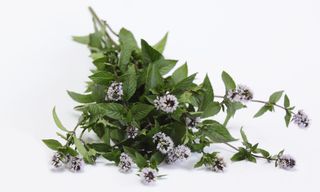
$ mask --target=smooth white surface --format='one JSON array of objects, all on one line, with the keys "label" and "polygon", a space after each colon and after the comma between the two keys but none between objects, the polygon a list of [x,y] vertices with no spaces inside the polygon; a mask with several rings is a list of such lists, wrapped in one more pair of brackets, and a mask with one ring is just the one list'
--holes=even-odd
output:
[{"label": "smooth white surface", "polygon": [[[319,102],[320,26],[320,2],[316,0],[244,0],[172,1],[128,0],[98,1],[60,0],[51,1],[37,0],[1,0],[0,5],[0,63],[1,101],[0,114],[1,126],[0,191],[140,191],[193,191],[201,189],[207,191],[319,191],[319,127],[318,116]],[[41,138],[56,138],[55,133],[56,129],[51,116],[52,107],[56,105],[59,115],[67,127],[71,127],[75,124],[77,115],[72,108],[75,104],[66,94],[65,89],[82,92],[91,66],[87,48],[71,41],[71,36],[86,34],[93,29],[87,8],[90,4],[100,16],[105,19],[117,30],[123,26],[131,30],[138,39],[142,37],[152,43],[158,41],[166,32],[171,31],[165,54],[168,58],[180,59],[180,63],[188,61],[191,73],[199,71],[199,82],[208,72],[213,83],[216,93],[222,93],[224,89],[220,77],[222,70],[228,71],[237,82],[249,85],[255,92],[255,98],[266,99],[273,91],[285,89],[298,109],[303,108],[313,118],[312,127],[307,130],[302,130],[293,125],[288,129],[284,127],[283,110],[257,119],[251,118],[260,105],[249,104],[249,108],[238,113],[230,124],[231,132],[239,138],[239,128],[244,125],[248,138],[275,153],[284,148],[297,159],[298,164],[295,171],[283,171],[259,160],[257,164],[245,162],[235,163],[228,162],[228,170],[221,175],[203,170],[191,170],[192,163],[196,161],[195,157],[177,167],[162,166],[160,174],[168,174],[167,179],[161,180],[154,186],[148,187],[141,185],[136,174],[123,175],[113,166],[107,166],[105,160],[95,166],[86,166],[83,173],[73,174],[68,172],[58,173],[50,171],[48,162],[52,152],[41,143]],[[211,150],[220,150],[227,159],[233,153],[225,146],[213,146]]]}]

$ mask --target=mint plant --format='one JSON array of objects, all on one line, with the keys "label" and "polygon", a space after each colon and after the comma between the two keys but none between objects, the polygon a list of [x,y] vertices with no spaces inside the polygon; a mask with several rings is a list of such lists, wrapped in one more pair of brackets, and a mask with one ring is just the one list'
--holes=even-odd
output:
[{"label": "mint plant", "polygon": [[[207,75],[201,84],[194,83],[196,73],[189,75],[187,63],[181,66],[168,75],[175,66],[178,60],[164,58],[163,53],[167,39],[167,33],[156,45],[151,45],[142,39],[139,45],[130,30],[122,28],[118,34],[110,27],[106,21],[100,19],[90,7],[89,9],[93,17],[94,32],[84,36],[76,36],[72,39],[88,47],[94,68],[87,84],[87,88],[84,93],[79,93],[68,91],[68,95],[80,104],[74,108],[81,114],[78,121],[73,129],[68,129],[61,123],[54,108],[52,113],[55,123],[60,130],[57,134],[65,143],[52,139],[42,140],[46,145],[55,152],[51,162],[54,168],[67,168],[73,172],[82,171],[83,163],[94,164],[97,158],[103,158],[114,163],[120,171],[126,173],[131,172],[133,168],[138,167],[138,174],[144,184],[154,183],[158,178],[164,176],[158,173],[160,165],[164,163],[174,164],[189,158],[194,153],[202,153],[202,158],[195,164],[195,168],[203,166],[215,172],[222,172],[226,166],[226,162],[217,152],[209,153],[204,152],[204,148],[214,144],[221,143],[234,149],[235,153],[232,157],[231,161],[241,161],[246,160],[255,163],[257,158],[272,162],[280,168],[289,169],[294,167],[295,161],[290,155],[284,155],[282,151],[275,155],[271,155],[267,150],[261,148],[256,144],[250,143],[242,128],[240,132],[242,137],[242,147],[236,147],[231,143],[238,140],[232,136],[227,129],[229,120],[235,115],[238,110],[245,108],[248,101],[264,105],[253,117],[257,118],[269,111],[273,112],[277,107],[284,111],[286,127],[292,122],[303,128],[310,127],[310,121],[307,115],[301,110],[295,113],[288,96],[282,91],[278,91],[272,94],[267,101],[255,100],[252,92],[247,86],[237,85],[231,76],[226,72],[222,72],[222,80],[225,85],[225,95],[215,95],[213,87]],[[95,141],[86,141],[83,136],[89,132],[94,132],[99,139]],[[214,116],[220,113],[226,113],[225,122],[214,121]],[[284,95],[284,105],[278,103]]]}]

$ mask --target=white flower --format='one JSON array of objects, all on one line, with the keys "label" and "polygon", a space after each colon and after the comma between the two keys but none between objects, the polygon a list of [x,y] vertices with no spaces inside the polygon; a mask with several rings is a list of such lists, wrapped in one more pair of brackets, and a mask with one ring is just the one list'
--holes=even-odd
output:
[{"label": "white flower", "polygon": [[296,164],[296,162],[294,158],[289,155],[282,155],[277,159],[276,164],[276,166],[279,166],[280,168],[288,170],[288,169],[292,169]]},{"label": "white flower", "polygon": [[133,165],[133,161],[127,154],[123,153],[120,156],[120,160],[118,166],[120,171],[126,173],[130,171],[131,171],[132,165]]},{"label": "white flower", "polygon": [[174,144],[171,138],[163,133],[161,132],[159,132],[153,136],[153,141],[156,145],[156,147],[162,154],[166,154],[173,149],[174,145]]},{"label": "white flower", "polygon": [[230,101],[235,102],[239,102],[244,103],[249,101],[253,99],[253,92],[247,86],[243,85],[238,85],[235,90],[229,90],[227,93],[227,97]]},{"label": "white flower", "polygon": [[190,148],[186,147],[188,146],[182,145],[180,145],[176,147],[172,150],[167,153],[166,162],[169,164],[171,164],[177,161],[178,160],[183,160],[189,158],[191,156],[191,152]]},{"label": "white flower", "polygon": [[297,114],[294,115],[292,121],[296,124],[301,128],[308,128],[310,125],[311,121],[308,116],[308,115],[305,114],[303,110],[299,110]]},{"label": "white flower", "polygon": [[211,164],[206,164],[205,166],[210,170],[216,172],[223,172],[225,167],[226,167],[226,164],[223,158],[221,157],[216,157]]},{"label": "white flower", "polygon": [[199,123],[201,122],[201,118],[199,117],[194,117],[196,118],[190,117],[192,118],[186,117],[185,121],[187,126],[187,127],[193,129],[191,128],[196,128]]},{"label": "white flower", "polygon": [[70,171],[75,172],[81,171],[83,167],[83,160],[81,158],[77,157],[70,157],[70,160],[68,162],[67,168],[68,167]]},{"label": "white flower", "polygon": [[134,139],[138,134],[138,130],[139,132],[138,128],[137,128],[133,126],[128,126],[126,130],[127,134],[127,137],[130,138]]},{"label": "white flower", "polygon": [[154,100],[154,104],[157,110],[161,110],[167,113],[171,113],[174,112],[177,108],[179,103],[176,97],[177,96],[175,96],[171,94],[167,93],[163,96],[156,96],[158,97]]},{"label": "white flower", "polygon": [[122,99],[123,93],[122,82],[112,82],[110,86],[108,87],[107,94],[105,98],[106,101],[118,101]]},{"label": "white flower", "polygon": [[146,184],[150,184],[155,182],[157,178],[158,174],[158,173],[155,169],[149,168],[143,168],[141,171],[140,175],[141,181],[142,183]]},{"label": "white flower", "polygon": [[53,156],[51,160],[51,165],[55,168],[61,168],[63,165],[62,158],[63,160],[62,154],[57,152],[53,155]]}]

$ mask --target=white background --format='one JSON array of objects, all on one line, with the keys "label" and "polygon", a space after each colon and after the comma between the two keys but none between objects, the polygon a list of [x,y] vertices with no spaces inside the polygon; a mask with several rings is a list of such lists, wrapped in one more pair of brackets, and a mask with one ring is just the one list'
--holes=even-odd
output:
[{"label": "white background", "polygon": [[[320,23],[320,1],[314,0],[233,0],[184,1],[163,0],[159,1],[141,0],[86,1],[74,0],[0,0],[0,76],[1,88],[0,126],[1,132],[0,191],[131,191],[195,191],[201,188],[206,191],[319,191],[319,149],[319,130],[318,113],[319,105]],[[55,106],[66,127],[72,127],[76,123],[77,115],[72,108],[76,104],[66,94],[65,90],[83,91],[91,65],[87,48],[71,41],[71,36],[86,34],[92,31],[91,21],[87,8],[90,4],[100,16],[105,19],[117,30],[123,26],[131,30],[138,39],[143,38],[152,43],[157,42],[166,32],[170,31],[169,39],[165,53],[167,57],[180,60],[180,64],[188,60],[190,73],[199,72],[197,80],[201,81],[207,72],[210,76],[216,93],[223,93],[224,88],[220,78],[222,70],[228,71],[237,82],[249,85],[254,90],[256,99],[267,99],[271,92],[284,89],[298,109],[302,108],[313,118],[311,129],[302,130],[293,125],[285,129],[282,110],[257,119],[252,119],[253,114],[261,105],[249,104],[249,108],[241,111],[230,123],[230,129],[235,137],[239,137],[239,127],[244,126],[249,138],[274,153],[284,149],[296,158],[298,165],[294,171],[285,171],[259,160],[257,164],[246,162],[232,163],[228,160],[228,168],[225,173],[217,174],[200,169],[196,170],[191,169],[193,163],[198,159],[194,158],[178,166],[161,168],[161,174],[168,174],[167,179],[160,180],[155,186],[147,187],[140,184],[139,179],[134,173],[127,175],[119,173],[117,168],[102,161],[95,166],[86,166],[83,173],[73,174],[67,171],[61,173],[51,172],[48,163],[52,152],[41,143],[42,138],[56,138],[55,133],[56,129],[51,116],[51,109]],[[213,146],[211,150],[219,150],[227,159],[233,154],[226,146]]]}]

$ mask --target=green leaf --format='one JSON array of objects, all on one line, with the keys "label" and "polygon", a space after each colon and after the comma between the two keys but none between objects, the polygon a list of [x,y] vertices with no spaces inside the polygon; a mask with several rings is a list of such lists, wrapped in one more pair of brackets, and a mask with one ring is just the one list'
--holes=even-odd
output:
[{"label": "green leaf", "polygon": [[54,106],[52,113],[54,121],[57,127],[63,131],[68,132],[69,132],[62,124],[58,117],[56,113],[55,107]]},{"label": "green leaf", "polygon": [[153,63],[151,63],[148,67],[146,78],[146,90],[148,90],[156,88],[159,86],[163,85],[163,79],[160,73],[158,66]]},{"label": "green leaf", "polygon": [[117,150],[113,150],[115,151],[108,152],[102,155],[104,158],[110,161],[114,161],[117,165],[119,162],[119,158],[121,154],[121,151]]},{"label": "green leaf", "polygon": [[209,124],[206,124],[203,129],[202,132],[203,135],[209,137],[210,140],[215,143],[223,143],[227,142],[236,141],[236,139],[234,139],[226,128],[226,127],[215,121],[213,121]]},{"label": "green leaf", "polygon": [[136,73],[135,69],[133,65],[129,66],[128,69],[127,74],[123,77],[125,77],[125,80],[123,82],[123,87],[124,99],[127,101],[133,96],[136,90],[137,86],[137,80]]},{"label": "green leaf", "polygon": [[163,38],[156,44],[152,47],[158,51],[158,52],[163,53],[164,50],[166,45],[168,35],[168,31]]},{"label": "green leaf", "polygon": [[244,131],[243,132],[243,128],[242,127],[240,131],[242,139],[245,143],[248,143],[248,140],[246,135]]},{"label": "green leaf", "polygon": [[105,115],[111,118],[118,120],[123,120],[125,115],[126,110],[125,109],[121,104],[115,103],[108,103],[104,105],[103,106],[103,107],[105,111]]},{"label": "green leaf", "polygon": [[140,153],[136,152],[135,151],[135,156],[134,160],[137,165],[139,168],[143,168],[147,166],[148,165],[147,161]]},{"label": "green leaf", "polygon": [[154,106],[142,103],[137,103],[132,106],[131,111],[133,115],[134,119],[139,120],[140,120],[146,117],[154,108]]},{"label": "green leaf", "polygon": [[292,116],[291,112],[287,111],[286,110],[286,114],[284,118],[285,120],[286,126],[288,127],[291,121]]},{"label": "green leaf", "polygon": [[225,85],[227,91],[228,90],[234,90],[236,87],[236,85],[233,79],[232,78],[227,72],[223,71],[222,75],[222,79]]},{"label": "green leaf", "polygon": [[271,95],[269,99],[269,103],[274,104],[278,102],[281,98],[283,94],[284,91],[278,91],[276,92]]},{"label": "green leaf", "polygon": [[150,161],[151,162],[153,162],[157,165],[161,164],[165,158],[165,156],[159,152],[158,151],[156,152],[151,156]]},{"label": "green leaf", "polygon": [[121,51],[119,65],[120,63],[120,68],[123,72],[124,71],[126,66],[127,66],[130,61],[130,59],[132,51],[137,50],[138,50],[137,42],[136,41],[133,34],[131,32],[124,28],[122,28],[119,33],[119,38]]},{"label": "green leaf", "polygon": [[270,153],[267,151],[263,149],[259,148],[255,150],[256,153],[260,153],[261,154],[266,158],[270,157]]},{"label": "green leaf", "polygon": [[74,36],[72,37],[74,41],[79,42],[77,43],[88,45],[90,42],[90,38],[87,34],[86,36]]},{"label": "green leaf", "polygon": [[92,159],[91,159],[87,150],[79,139],[75,136],[73,136],[73,139],[74,143],[77,148],[78,152],[82,155],[84,160],[85,160],[85,162],[89,163],[93,163]]},{"label": "green leaf", "polygon": [[81,103],[91,103],[95,101],[91,96],[91,94],[83,95],[85,94],[80,94],[75,92],[69,91],[67,91],[68,95],[75,101]]},{"label": "green leaf", "polygon": [[150,46],[146,41],[142,39],[141,42],[142,55],[143,59],[145,62],[146,63],[151,63],[156,61],[162,58],[163,58],[162,54],[155,49]]},{"label": "green leaf", "polygon": [[193,82],[196,76],[196,72],[195,74],[193,74],[179,82],[179,83],[176,84],[174,89],[177,90],[183,90],[181,91],[187,90],[191,90],[194,84]]},{"label": "green leaf", "polygon": [[272,109],[272,106],[271,106],[266,105],[262,107],[254,116],[254,118],[260,117],[261,116],[268,111]]},{"label": "green leaf", "polygon": [[204,118],[210,117],[215,115],[218,114],[221,109],[220,103],[218,102],[212,102],[208,104],[203,112],[201,117]]},{"label": "green leaf", "polygon": [[89,34],[89,47],[91,48],[102,49],[102,45],[103,39],[102,41],[103,33],[102,31],[97,31],[94,33]]},{"label": "green leaf", "polygon": [[110,147],[110,145],[103,143],[93,143],[91,144],[87,144],[88,146],[89,147],[93,149],[98,152],[104,153],[109,152],[111,151],[112,147]]},{"label": "green leaf", "polygon": [[233,155],[231,158],[232,161],[241,161],[246,159],[246,154],[247,154],[245,150],[240,150],[240,151]]},{"label": "green leaf", "polygon": [[62,147],[62,145],[59,141],[52,139],[45,139],[43,140],[42,140],[47,146],[48,147],[53,150],[56,151],[61,147]]},{"label": "green leaf", "polygon": [[172,78],[175,84],[179,83],[181,81],[186,78],[187,78],[188,74],[188,68],[186,63],[180,67],[177,70],[176,69],[172,75]]},{"label": "green leaf", "polygon": [[95,72],[93,75],[89,76],[90,79],[96,83],[101,84],[107,84],[112,80],[114,79],[114,75],[112,73],[104,71],[97,71],[99,72]]},{"label": "green leaf", "polygon": [[285,108],[289,108],[290,106],[290,101],[288,96],[286,95],[285,94],[284,101],[284,106]]},{"label": "green leaf", "polygon": [[201,102],[199,108],[200,111],[205,111],[208,107],[212,103],[214,98],[214,94],[212,86],[209,78],[207,74],[202,84],[202,97]]},{"label": "green leaf", "polygon": [[154,64],[158,65],[160,72],[161,75],[165,75],[166,74],[172,69],[173,69],[178,61],[176,60],[171,60],[161,59],[159,60],[154,62]]}]

